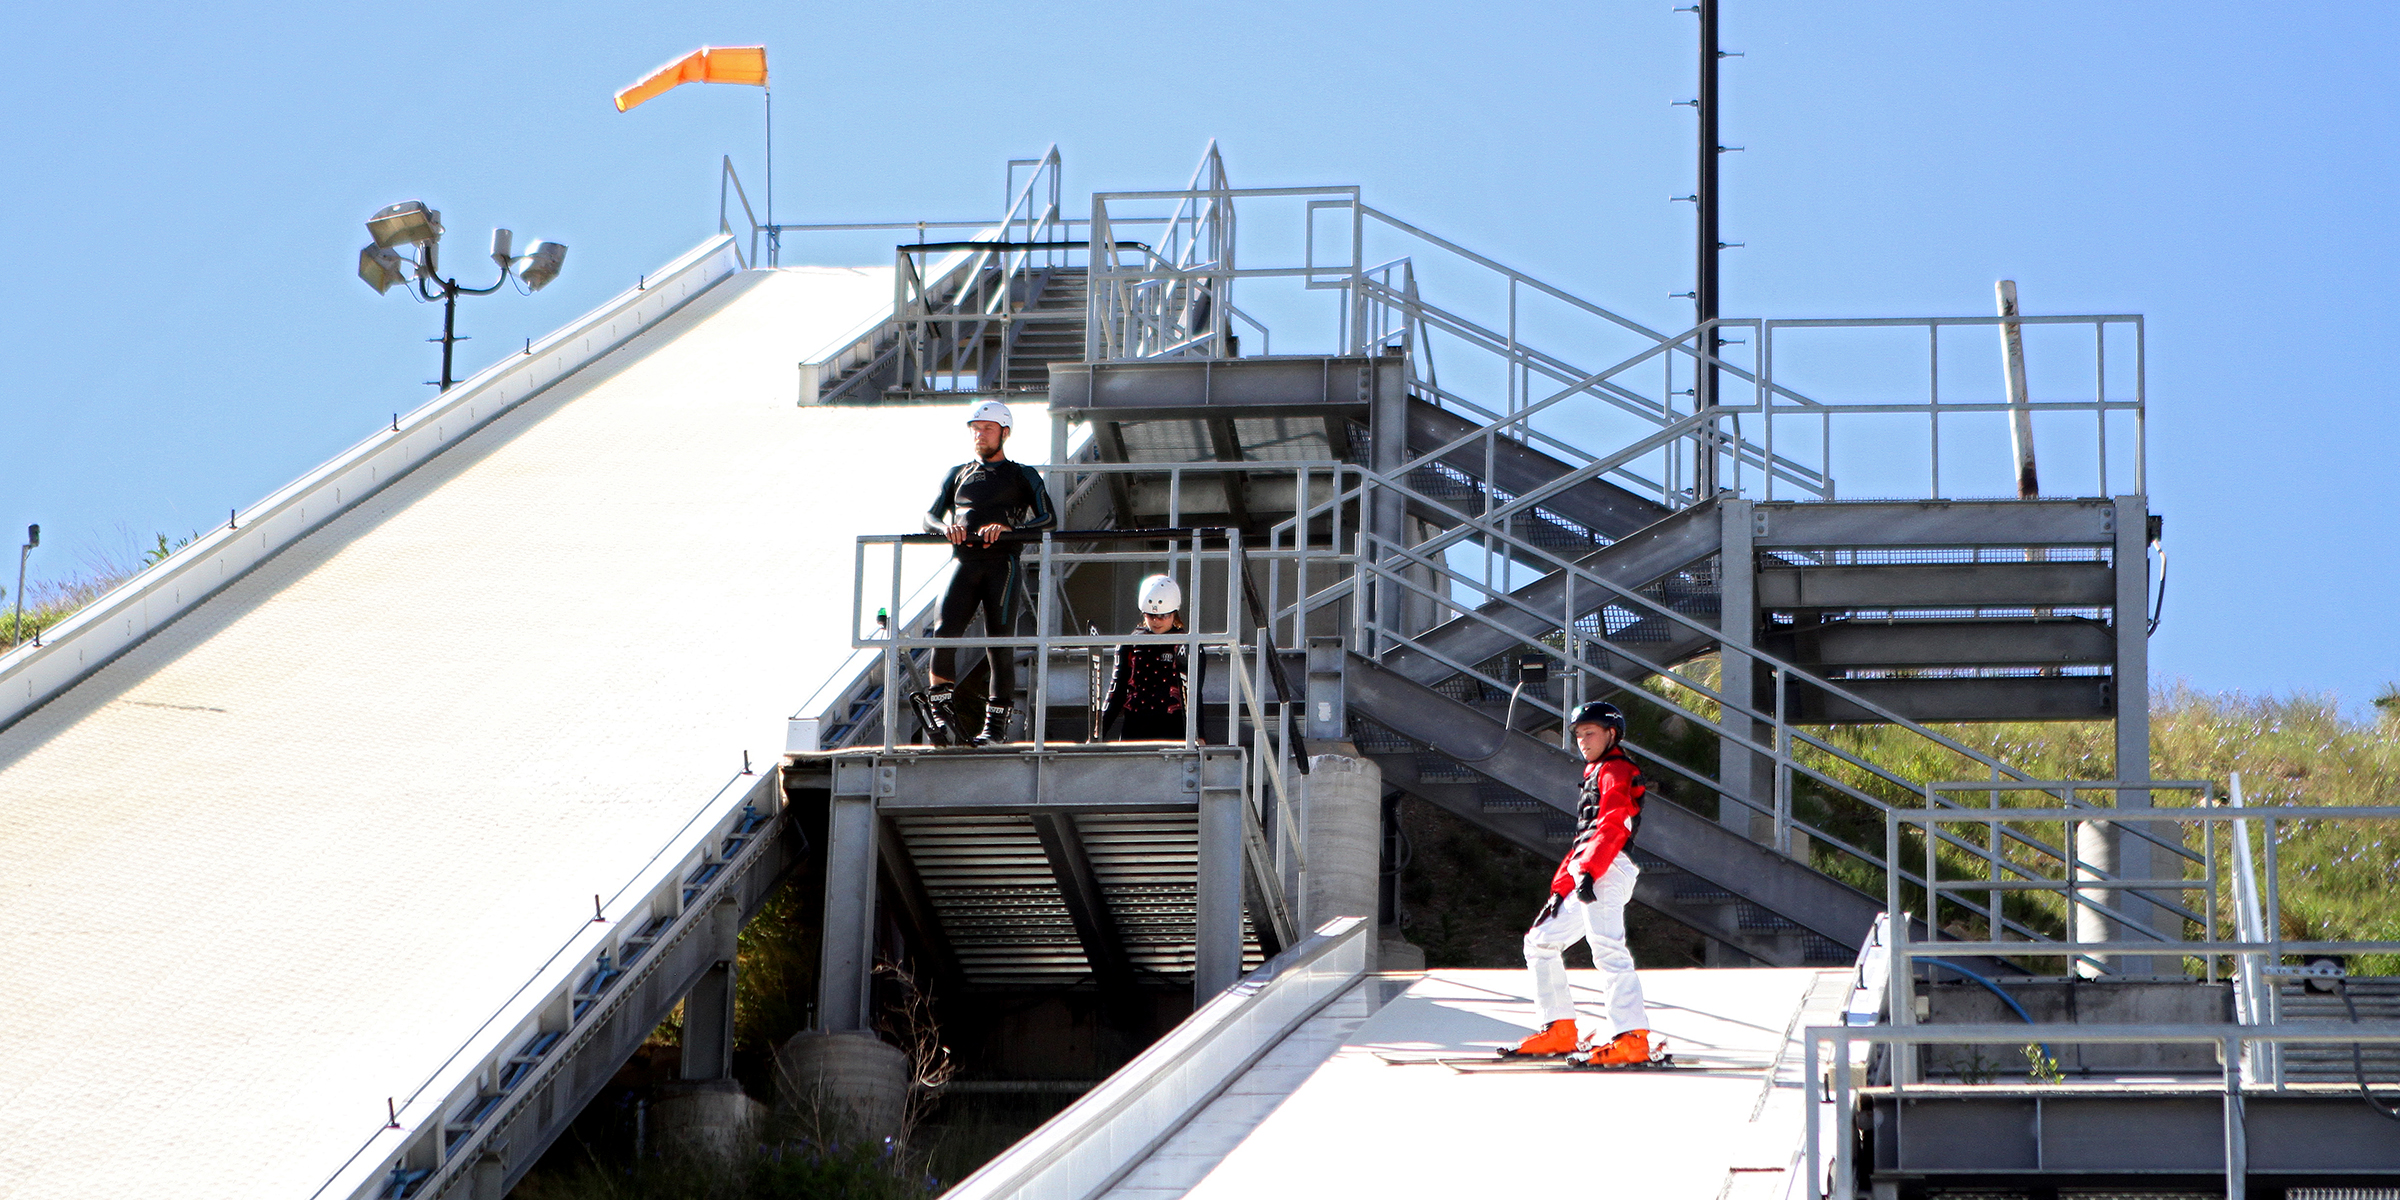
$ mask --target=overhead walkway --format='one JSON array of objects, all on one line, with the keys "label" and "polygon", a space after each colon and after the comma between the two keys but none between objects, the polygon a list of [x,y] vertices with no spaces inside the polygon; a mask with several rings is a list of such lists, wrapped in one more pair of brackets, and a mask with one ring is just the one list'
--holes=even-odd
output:
[{"label": "overhead walkway", "polygon": [[849,656],[847,599],[822,582],[849,574],[854,529],[913,526],[932,481],[961,455],[958,405],[879,411],[792,405],[792,366],[889,314],[888,270],[742,270],[722,237],[283,489],[0,665],[0,924],[11,931],[0,981],[0,1193],[16,1198],[164,1195],[231,1198],[445,1194],[497,1198],[671,1005],[693,995],[692,1070],[705,1066],[706,995],[725,1000],[732,932],[790,858],[775,775],[789,706]]}]

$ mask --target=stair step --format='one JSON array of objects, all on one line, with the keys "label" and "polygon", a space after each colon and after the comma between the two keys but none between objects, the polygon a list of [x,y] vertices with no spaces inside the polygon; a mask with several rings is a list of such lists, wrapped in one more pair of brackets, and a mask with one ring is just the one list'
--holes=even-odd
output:
[{"label": "stair step", "polygon": [[1556,812],[1555,807],[1535,797],[1504,785],[1486,783],[1477,788],[1478,807],[1485,812]]}]

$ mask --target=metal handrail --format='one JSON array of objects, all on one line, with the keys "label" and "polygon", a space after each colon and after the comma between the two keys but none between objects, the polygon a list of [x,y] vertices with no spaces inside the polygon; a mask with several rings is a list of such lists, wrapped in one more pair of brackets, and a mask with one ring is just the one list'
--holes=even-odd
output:
[{"label": "metal handrail", "polygon": [[[900,547],[948,543],[939,534],[868,534],[857,537],[852,608],[853,648],[881,651],[884,680],[900,680],[899,655],[922,649],[1033,650],[1036,667],[1028,703],[1032,753],[1048,750],[1049,662],[1054,651],[1112,649],[1144,641],[1182,642],[1192,663],[1211,650],[1224,654],[1231,679],[1226,700],[1227,738],[1239,746],[1242,720],[1247,717],[1252,733],[1245,773],[1245,796],[1250,810],[1273,834],[1277,867],[1304,880],[1307,868],[1299,809],[1280,767],[1299,743],[1287,710],[1299,698],[1284,679],[1268,627],[1258,624],[1256,638],[1245,638],[1241,614],[1259,609],[1243,587],[1247,574],[1239,529],[1170,528],[1050,531],[1003,536],[1006,540],[1038,545],[1039,592],[1035,599],[1034,635],[913,636],[900,629],[862,637],[869,546],[891,546],[890,609],[898,606],[902,578]],[[1185,630],[1181,635],[1089,635],[1056,633],[1059,567],[1070,562],[1159,562],[1163,560],[1188,578]],[[1201,580],[1203,562],[1222,557],[1226,568],[1222,629],[1208,630]],[[898,750],[900,689],[886,685],[882,698],[883,751]],[[1123,540],[1168,540],[1166,552],[1065,549],[1070,543],[1102,543]],[[1187,702],[1184,743],[1188,749],[1200,745],[1203,698],[1194,689]],[[1252,677],[1272,674],[1278,685],[1274,716]],[[1280,769],[1260,770],[1253,765],[1272,760]],[[1203,548],[1209,540],[1222,541],[1222,551]],[[1245,672],[1244,655],[1254,658]]]},{"label": "metal handrail", "polygon": [[[1853,1080],[1854,1048],[1886,1046],[1898,1053],[1924,1045],[2018,1044],[2033,1040],[2026,1025],[1959,1024],[1955,1025],[1811,1026],[1804,1033],[1806,1195],[1815,1200],[1847,1200],[1857,1194],[1851,1120],[1862,1087]],[[2325,1026],[2190,1024],[2084,1025],[2039,1025],[2037,1039],[2053,1043],[2134,1045],[2164,1043],[2215,1045],[2220,1063],[2216,1093],[2222,1097],[2225,1195],[2247,1195],[2248,1132],[2242,1102],[2254,1086],[2245,1080],[2243,1065],[2251,1045],[2400,1043],[2400,1022]],[[1945,1087],[1943,1094],[2002,1091],[2001,1086],[1982,1084]],[[1906,1095],[1908,1085],[1896,1071],[1888,1094]],[[2055,1090],[2058,1085],[2010,1085],[2007,1092]],[[1828,1133],[1834,1149],[1830,1164],[1823,1152]],[[1823,1128],[1830,1108],[1831,1129]],[[1831,1054],[1819,1053],[1830,1042]]]}]

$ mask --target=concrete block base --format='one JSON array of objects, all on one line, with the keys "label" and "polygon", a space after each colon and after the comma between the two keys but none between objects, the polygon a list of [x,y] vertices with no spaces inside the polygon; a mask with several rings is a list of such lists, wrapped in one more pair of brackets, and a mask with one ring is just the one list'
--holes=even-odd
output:
[{"label": "concrete block base", "polygon": [[663,1152],[727,1159],[754,1148],[769,1109],[745,1094],[732,1080],[684,1081],[662,1086],[650,1107],[648,1120],[652,1143]]},{"label": "concrete block base", "polygon": [[776,1053],[782,1102],[788,1107],[838,1117],[849,1126],[848,1133],[878,1141],[899,1137],[912,1070],[907,1054],[869,1032],[810,1033],[795,1035]]}]

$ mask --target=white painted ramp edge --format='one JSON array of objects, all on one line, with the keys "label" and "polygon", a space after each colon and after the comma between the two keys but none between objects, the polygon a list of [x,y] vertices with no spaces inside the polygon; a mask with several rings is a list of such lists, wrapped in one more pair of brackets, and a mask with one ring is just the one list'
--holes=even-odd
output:
[{"label": "white painted ramp edge", "polygon": [[690,250],[656,274],[543,339],[487,368],[254,504],[138,574],[43,634],[40,644],[23,644],[0,656],[0,730],[77,683],[289,545],[353,508],[418,466],[551,385],[616,349],[739,269],[733,237],[721,234]]},{"label": "white painted ramp edge", "polygon": [[943,1200],[1078,1200],[1093,1195],[1142,1161],[1253,1064],[1322,1007],[1346,992],[1364,975],[1371,924],[1359,918],[1340,918],[1264,965],[1208,1003],[1082,1098],[944,1194]]}]

